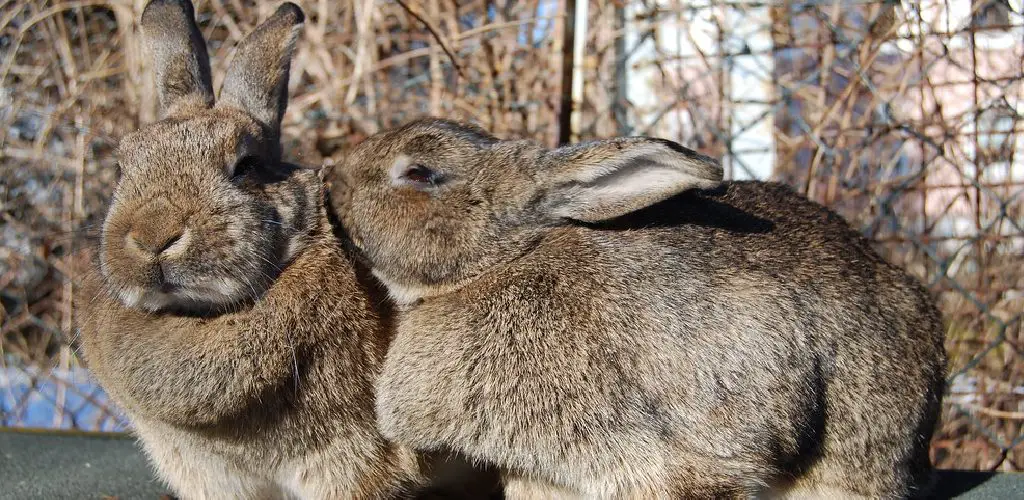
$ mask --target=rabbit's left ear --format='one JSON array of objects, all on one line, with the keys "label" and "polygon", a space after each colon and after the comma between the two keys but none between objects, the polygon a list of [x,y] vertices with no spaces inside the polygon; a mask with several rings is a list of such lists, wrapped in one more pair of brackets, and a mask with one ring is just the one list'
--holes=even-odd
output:
[{"label": "rabbit's left ear", "polygon": [[290,65],[296,41],[305,17],[300,7],[290,2],[284,2],[273,14],[242,41],[227,72],[217,107],[228,106],[245,111],[272,130],[278,132],[287,104],[287,89]]},{"label": "rabbit's left ear", "polygon": [[541,209],[553,216],[589,222],[596,222],[616,218],[652,205],[689,189],[717,187],[723,180],[723,169],[718,162],[671,141],[644,137],[630,137],[597,141],[568,146],[548,152],[542,160],[540,183],[545,194]]}]

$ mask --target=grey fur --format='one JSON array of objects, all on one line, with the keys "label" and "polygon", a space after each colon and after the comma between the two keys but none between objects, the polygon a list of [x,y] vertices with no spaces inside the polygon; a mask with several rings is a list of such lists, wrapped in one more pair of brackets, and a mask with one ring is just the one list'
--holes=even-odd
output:
[{"label": "grey fur", "polygon": [[[424,455],[384,439],[375,427],[373,386],[392,335],[387,304],[335,236],[323,201],[323,185],[315,172],[280,163],[278,128],[286,103],[287,68],[302,19],[298,6],[286,3],[243,42],[227,78],[231,87],[252,92],[253,100],[237,99],[212,107],[206,53],[188,1],[153,0],[145,9],[142,22],[150,49],[156,53],[158,84],[166,118],[124,137],[118,151],[122,174],[105,221],[96,263],[84,252],[75,297],[77,325],[87,365],[112,397],[125,410],[157,472],[182,498],[385,498],[410,494],[438,478],[433,468],[445,455]],[[463,478],[466,485],[475,480],[480,471],[471,471]]]},{"label": "grey fur", "polygon": [[[504,469],[511,496],[577,495],[586,498],[747,498],[755,495],[898,498],[921,493],[930,476],[928,445],[939,410],[945,370],[942,323],[933,302],[917,281],[885,261],[840,216],[776,183],[721,182],[721,170],[677,145],[658,150],[658,162],[622,160],[651,157],[635,148],[653,148],[651,139],[618,139],[550,151],[528,141],[499,141],[477,129],[442,120],[422,120],[366,139],[332,174],[332,205],[384,284],[404,308],[378,384],[377,415],[384,435],[418,449],[450,448]],[[612,172],[618,182],[634,183],[625,215],[603,220],[600,210],[585,222],[564,218],[566,206],[597,198],[588,183],[575,183],[573,196],[562,195],[566,178],[599,178]],[[439,173],[432,185],[389,183],[389,173],[406,164],[427,166]],[[693,179],[666,189],[650,169],[677,168]]]}]

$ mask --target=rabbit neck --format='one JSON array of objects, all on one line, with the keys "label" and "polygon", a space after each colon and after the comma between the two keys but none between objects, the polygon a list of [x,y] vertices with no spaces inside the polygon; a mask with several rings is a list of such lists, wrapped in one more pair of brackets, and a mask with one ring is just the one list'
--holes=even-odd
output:
[{"label": "rabbit neck", "polygon": [[494,263],[483,261],[477,266],[478,272],[464,275],[461,279],[449,282],[427,284],[397,280],[392,278],[385,272],[378,268],[373,269],[372,274],[385,286],[391,299],[402,309],[406,309],[429,299],[457,293],[478,281],[493,276],[502,274],[535,251],[544,240],[543,234],[538,233],[528,238],[523,239],[523,243],[518,250],[504,260],[500,260],[501,254],[493,256]]}]

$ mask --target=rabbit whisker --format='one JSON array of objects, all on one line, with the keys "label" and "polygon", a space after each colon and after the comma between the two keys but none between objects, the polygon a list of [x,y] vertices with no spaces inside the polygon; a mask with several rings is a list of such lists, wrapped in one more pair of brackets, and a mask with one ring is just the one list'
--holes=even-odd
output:
[{"label": "rabbit whisker", "polygon": [[[256,255],[265,263],[274,268],[277,272],[281,272],[283,269],[275,262],[271,260],[267,257],[261,254]],[[269,278],[271,277],[264,273],[264,277]]]}]

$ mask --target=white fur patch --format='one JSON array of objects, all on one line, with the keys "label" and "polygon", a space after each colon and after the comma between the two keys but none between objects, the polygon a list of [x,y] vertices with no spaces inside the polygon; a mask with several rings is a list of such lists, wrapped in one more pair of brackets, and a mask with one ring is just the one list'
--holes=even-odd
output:
[{"label": "white fur patch", "polygon": [[122,303],[129,307],[140,307],[144,293],[142,289],[138,287],[131,286],[122,288],[119,290],[118,295]]},{"label": "white fur patch", "polygon": [[405,176],[406,171],[413,163],[411,158],[405,155],[399,155],[392,166],[389,170],[389,178],[390,176],[392,186],[400,186],[409,185],[410,183]]},{"label": "white fur patch", "polygon": [[154,312],[176,305],[203,304],[213,306],[229,304],[239,300],[248,294],[261,292],[258,290],[252,290],[243,286],[242,282],[234,278],[225,277],[209,280],[178,289],[171,293],[134,286],[128,286],[118,290],[118,298],[128,307]]},{"label": "white fur patch", "polygon": [[161,253],[162,258],[174,258],[180,256],[185,253],[189,246],[192,238],[192,233],[190,229],[186,228],[181,237]]},{"label": "white fur patch", "polygon": [[412,286],[401,284],[389,279],[378,271],[374,269],[373,275],[384,284],[388,291],[390,297],[399,305],[412,305],[422,298],[426,296],[429,289],[425,287]]}]

